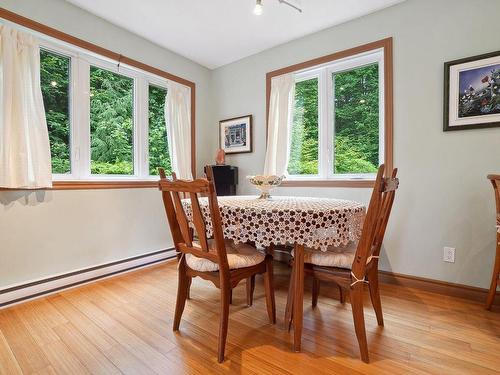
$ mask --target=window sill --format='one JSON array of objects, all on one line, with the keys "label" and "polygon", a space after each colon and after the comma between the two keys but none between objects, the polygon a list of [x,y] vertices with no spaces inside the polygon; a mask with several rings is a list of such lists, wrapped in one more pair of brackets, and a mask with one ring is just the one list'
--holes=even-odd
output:
[{"label": "window sill", "polygon": [[144,180],[122,181],[99,181],[77,180],[71,181],[54,181],[52,188],[40,189],[14,189],[0,188],[1,191],[42,190],[84,190],[107,189],[125,189],[148,188],[158,188],[158,180]]},{"label": "window sill", "polygon": [[346,179],[344,180],[286,180],[281,183],[280,187],[333,187],[356,188],[373,188],[375,181],[370,179]]},{"label": "window sill", "polygon": [[105,189],[124,189],[147,188],[158,188],[158,180],[144,180],[122,181],[95,181],[75,180],[73,181],[54,181],[53,186],[51,190],[82,190]]}]

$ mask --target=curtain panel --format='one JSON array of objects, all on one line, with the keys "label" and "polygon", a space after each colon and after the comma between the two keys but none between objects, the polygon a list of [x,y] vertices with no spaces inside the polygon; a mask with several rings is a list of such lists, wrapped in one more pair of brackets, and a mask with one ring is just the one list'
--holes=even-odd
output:
[{"label": "curtain panel", "polygon": [[266,151],[264,171],[264,175],[276,175],[280,176],[285,174],[288,166],[291,128],[293,102],[295,94],[295,78],[293,73],[291,73],[272,78],[271,85],[268,125],[267,147]]},{"label": "curtain panel", "polygon": [[192,179],[191,162],[191,117],[190,88],[172,81],[170,81],[167,88],[165,108],[165,115],[167,130],[169,152],[171,157],[172,169],[177,175],[178,178],[185,179]]},{"label": "curtain panel", "polygon": [[30,189],[52,187],[50,144],[40,83],[40,64],[39,45],[37,39],[30,35],[0,24],[0,187]]}]

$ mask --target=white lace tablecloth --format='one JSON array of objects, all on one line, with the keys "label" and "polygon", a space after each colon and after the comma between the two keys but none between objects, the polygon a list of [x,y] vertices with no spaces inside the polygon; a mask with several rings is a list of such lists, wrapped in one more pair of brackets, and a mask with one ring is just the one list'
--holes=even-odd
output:
[{"label": "white lace tablecloth", "polygon": [[[283,245],[295,243],[309,247],[326,251],[328,246],[342,246],[359,239],[365,214],[365,206],[357,202],[345,200],[320,198],[293,197],[275,196],[267,200],[259,199],[255,196],[230,196],[226,197],[217,197],[223,225],[224,237],[238,242],[254,242],[257,247],[263,248],[272,245]],[[209,211],[207,198],[199,198],[200,204],[205,221],[208,236],[212,236],[212,226]],[[182,201],[188,220],[192,220],[191,202],[188,198]]]}]

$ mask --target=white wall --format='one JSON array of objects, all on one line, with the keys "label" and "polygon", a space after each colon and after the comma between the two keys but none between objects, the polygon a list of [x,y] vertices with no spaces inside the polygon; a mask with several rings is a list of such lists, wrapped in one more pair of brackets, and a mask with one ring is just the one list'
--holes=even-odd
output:
[{"label": "white wall", "polygon": [[[252,188],[245,180],[245,176],[262,172],[265,152],[265,73],[279,68],[390,36],[394,37],[394,99],[395,113],[394,146],[395,166],[399,167],[401,181],[387,235],[381,263],[384,270],[488,288],[495,248],[493,193],[485,174],[500,171],[500,128],[494,129],[460,131],[443,133],[442,126],[443,84],[443,62],[455,59],[500,50],[500,21],[500,2],[488,0],[409,0],[404,3],[271,49],[215,70],[213,74],[213,92],[217,93],[213,124],[215,128],[218,120],[251,113],[254,117],[254,153],[228,156],[228,162],[240,168],[240,193],[253,192]],[[365,189],[299,188],[280,188],[278,194],[327,196],[367,201],[371,192]],[[457,247],[456,264],[442,263],[442,246]]]},{"label": "white wall", "polygon": [[[0,192],[0,289],[6,286],[134,256],[167,248],[172,245],[159,192],[155,189],[126,189],[120,190],[55,191],[31,193],[13,192]],[[204,67],[149,42],[61,0],[0,0],[0,6],[49,26],[190,80],[196,82],[196,133],[198,173],[214,151],[216,140],[211,134],[208,120],[212,117],[210,88],[211,72]]]}]

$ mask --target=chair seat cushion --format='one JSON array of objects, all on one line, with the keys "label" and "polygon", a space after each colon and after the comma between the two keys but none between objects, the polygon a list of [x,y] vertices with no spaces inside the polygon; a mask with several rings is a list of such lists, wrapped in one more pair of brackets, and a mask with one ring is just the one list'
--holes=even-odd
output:
[{"label": "chair seat cushion", "polygon": [[[225,245],[228,259],[229,269],[238,269],[253,266],[259,264],[264,261],[265,255],[252,246],[247,244],[242,243],[236,244],[231,240],[225,239]],[[202,272],[213,272],[219,270],[219,265],[216,263],[204,258],[197,257],[192,254],[186,254],[186,260],[187,264],[191,269]],[[209,240],[209,247],[213,249],[215,246],[213,240]]]},{"label": "chair seat cushion", "polygon": [[327,251],[323,252],[324,251],[307,248],[304,249],[304,263],[327,267],[334,267],[347,269],[351,269],[356,253],[356,244],[351,243],[343,247],[329,247]]}]

